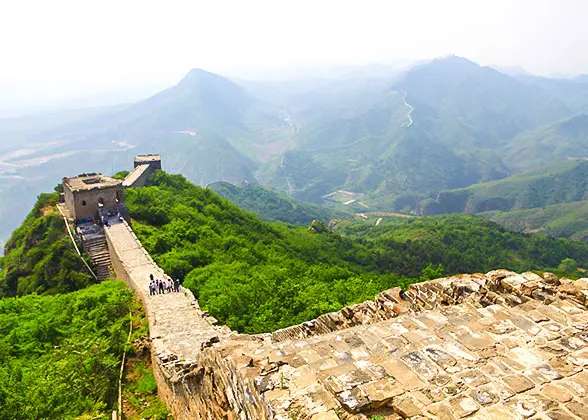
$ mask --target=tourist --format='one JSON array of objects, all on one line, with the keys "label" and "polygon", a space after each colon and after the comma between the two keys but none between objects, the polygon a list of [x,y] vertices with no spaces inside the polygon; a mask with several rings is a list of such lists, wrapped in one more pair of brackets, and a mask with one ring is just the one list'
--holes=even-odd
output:
[{"label": "tourist", "polygon": [[150,296],[155,294],[155,286],[152,280],[151,280],[149,284],[149,290]]},{"label": "tourist", "polygon": [[160,294],[164,294],[165,292],[164,284],[162,280],[158,280],[159,286],[159,290]]},{"label": "tourist", "polygon": [[174,288],[175,292],[179,292],[179,290],[180,280],[178,279],[177,278],[174,282]]}]

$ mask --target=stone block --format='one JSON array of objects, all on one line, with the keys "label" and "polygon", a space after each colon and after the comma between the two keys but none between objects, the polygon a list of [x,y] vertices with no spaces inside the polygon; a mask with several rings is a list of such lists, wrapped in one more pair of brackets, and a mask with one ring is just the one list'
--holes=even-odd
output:
[{"label": "stone block", "polygon": [[366,383],[359,386],[360,390],[373,405],[377,407],[388,403],[394,397],[402,394],[406,391],[401,384],[396,380],[391,378],[386,378]]},{"label": "stone block", "polygon": [[566,408],[572,413],[582,419],[588,419],[588,407],[584,404],[577,402],[573,401],[565,405]]},{"label": "stone block", "polygon": [[480,407],[472,397],[468,396],[459,396],[449,400],[449,404],[453,413],[454,413],[457,418],[461,418],[466,417],[478,411]]},{"label": "stone block", "polygon": [[542,393],[549,398],[563,403],[568,402],[572,399],[572,395],[564,389],[555,385],[547,384],[542,389]]},{"label": "stone block", "polygon": [[528,379],[522,375],[519,374],[507,376],[503,378],[504,383],[515,393],[519,393],[527,391],[531,389],[535,386],[533,382]]}]

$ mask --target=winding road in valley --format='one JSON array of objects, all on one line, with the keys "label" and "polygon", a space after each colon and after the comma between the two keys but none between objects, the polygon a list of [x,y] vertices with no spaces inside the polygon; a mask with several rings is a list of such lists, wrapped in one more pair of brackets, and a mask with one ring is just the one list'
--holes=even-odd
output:
[{"label": "winding road in valley", "polygon": [[411,115],[415,108],[409,104],[406,100],[406,94],[405,91],[402,95],[402,98],[404,103],[409,109],[408,114],[407,112],[408,124],[404,124],[401,126],[409,128],[413,123],[413,120]]}]

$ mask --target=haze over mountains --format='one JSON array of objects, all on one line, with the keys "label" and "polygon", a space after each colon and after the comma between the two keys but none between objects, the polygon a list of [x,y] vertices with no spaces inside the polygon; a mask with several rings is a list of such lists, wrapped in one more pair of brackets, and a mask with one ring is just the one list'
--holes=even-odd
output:
[{"label": "haze over mountains", "polygon": [[[130,157],[138,153],[161,152],[167,172],[180,172],[196,184],[205,185],[216,181],[260,183],[291,194],[295,198],[321,204],[323,196],[341,188],[362,195],[362,203],[377,211],[467,211],[467,205],[448,206],[441,201],[449,193],[438,193],[505,178],[505,184],[515,174],[588,157],[588,85],[586,78],[549,79],[510,72],[511,76],[489,67],[482,67],[464,58],[451,56],[418,65],[401,74],[381,68],[341,74],[331,80],[237,82],[199,69],[192,70],[175,86],[134,104],[0,120],[0,216],[0,238],[5,238],[24,217],[39,193],[50,189],[64,177],[90,171],[113,173],[127,168]],[[557,166],[547,177],[575,170]],[[541,203],[556,204],[573,200],[548,198]],[[570,193],[564,196],[583,200],[583,194]],[[485,210],[505,210],[489,204],[482,206]],[[559,183],[557,189],[567,189],[572,183]]]}]

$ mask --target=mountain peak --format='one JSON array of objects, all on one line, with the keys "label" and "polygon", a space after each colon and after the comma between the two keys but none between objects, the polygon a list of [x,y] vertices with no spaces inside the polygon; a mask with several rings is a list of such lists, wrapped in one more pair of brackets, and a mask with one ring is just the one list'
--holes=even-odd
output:
[{"label": "mountain peak", "polygon": [[218,75],[199,68],[194,68],[188,72],[180,82],[179,84],[182,85],[203,82],[201,81],[216,80],[220,80],[224,79],[223,77]]},{"label": "mountain peak", "polygon": [[419,66],[421,69],[426,68],[432,69],[438,71],[456,73],[471,72],[482,68],[481,66],[474,62],[465,58],[454,55],[450,55],[443,57],[437,58],[426,64]]}]

